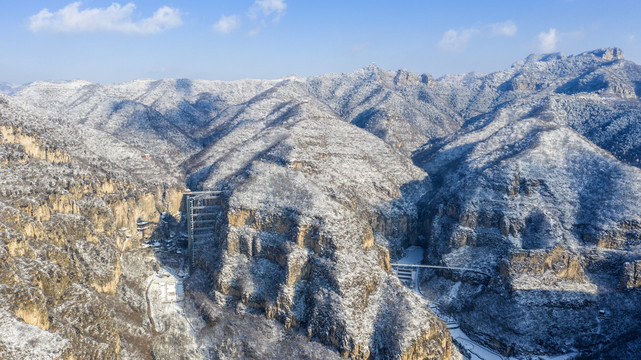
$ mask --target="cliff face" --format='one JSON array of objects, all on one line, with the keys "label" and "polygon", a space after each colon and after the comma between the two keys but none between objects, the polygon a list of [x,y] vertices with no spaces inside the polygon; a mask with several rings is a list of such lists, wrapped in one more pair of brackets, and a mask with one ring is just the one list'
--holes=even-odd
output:
[{"label": "cliff face", "polygon": [[[134,236],[128,240],[122,230],[128,225],[117,220],[119,208],[126,206],[129,212],[149,221],[158,222],[159,214],[153,203],[163,204],[163,199],[143,190],[128,193],[109,193],[77,192],[78,199],[71,196],[69,201],[76,206],[60,207],[56,197],[44,197],[37,192],[23,192],[19,198],[8,196],[2,196],[3,211],[12,214],[2,219],[2,262],[3,274],[13,274],[2,280],[2,295],[0,299],[8,317],[14,316],[24,322],[55,333],[67,340],[61,354],[82,358],[117,358],[120,350],[120,336],[124,330],[114,319],[114,307],[99,294],[107,294],[111,296],[124,289],[120,283],[122,272],[122,253],[140,245],[141,235],[136,231],[135,216],[127,231]],[[20,174],[10,167],[3,169],[12,172],[13,176]],[[107,205],[105,198],[109,197],[118,197]],[[25,198],[33,197],[26,205]],[[59,193],[67,193],[62,188]]]},{"label": "cliff face", "polygon": [[[124,313],[118,313],[113,304],[119,293],[126,292],[133,284],[122,285],[123,255],[131,249],[139,247],[143,239],[136,226],[137,219],[158,223],[162,212],[175,213],[179,210],[183,187],[170,182],[160,186],[141,184],[128,178],[109,173],[67,153],[61,144],[34,129],[15,125],[15,110],[4,107],[0,135],[0,153],[4,161],[0,170],[3,183],[0,192],[0,265],[2,275],[0,282],[1,323],[4,341],[0,356],[4,358],[40,357],[39,351],[55,354],[56,358],[117,359],[121,351],[121,337],[145,327],[132,321],[130,328],[122,327]],[[48,350],[22,344],[30,338],[51,339]],[[10,325],[20,320],[32,327]],[[24,336],[13,337],[13,331],[20,331]]]},{"label": "cliff face", "polygon": [[[519,117],[521,108],[503,108],[502,114],[483,126],[465,129],[417,155],[415,159],[431,176],[438,190],[423,199],[421,220],[428,260],[452,266],[469,266],[484,269],[495,278],[479,292],[475,284],[465,284],[458,288],[459,297],[445,301],[465,326],[478,336],[506,353],[566,352],[573,348],[591,352],[595,342],[603,346],[624,338],[635,325],[620,318],[615,314],[638,314],[638,309],[631,305],[639,297],[638,293],[620,289],[634,288],[635,280],[634,259],[638,258],[639,232],[640,170],[621,162],[569,128],[535,118]],[[490,331],[491,323],[502,325]],[[545,313],[552,311],[554,319]]]},{"label": "cliff face", "polygon": [[[405,244],[409,241],[407,219],[416,217],[415,208],[399,203],[402,183],[414,178],[419,182],[424,175],[393,150],[374,137],[339,120],[322,121],[301,121],[290,126],[289,136],[259,155],[224,186],[230,190],[220,231],[210,249],[199,251],[203,270],[212,271],[216,301],[263,312],[267,317],[279,320],[286,328],[301,329],[308,337],[338,349],[341,356],[358,359],[398,357],[410,359],[451,358],[452,344],[445,326],[391,273],[387,236]],[[389,160],[406,171],[393,177],[380,170]],[[372,174],[363,182],[363,174]],[[368,155],[362,156],[366,147]]]}]

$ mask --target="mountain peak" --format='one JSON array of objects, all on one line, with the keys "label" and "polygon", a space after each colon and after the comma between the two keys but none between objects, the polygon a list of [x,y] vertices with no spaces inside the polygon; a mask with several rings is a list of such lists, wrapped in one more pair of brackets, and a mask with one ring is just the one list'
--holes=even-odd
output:
[{"label": "mountain peak", "polygon": [[612,47],[596,49],[567,57],[560,52],[541,54],[536,54],[538,53],[531,54],[523,60],[516,63],[512,66],[518,66],[529,63],[540,62],[546,62],[568,58],[585,58],[589,57],[596,58],[603,61],[607,61],[624,60],[624,53],[620,48],[612,46]]},{"label": "mountain peak", "polygon": [[525,59],[525,63],[540,62],[546,62],[555,60],[559,60],[565,58],[563,54],[559,52],[554,52],[556,53],[552,53],[538,54],[537,53],[531,54]]},{"label": "mountain peak", "polygon": [[372,72],[373,71],[378,71],[382,69],[375,63],[371,63],[371,64],[364,67],[363,70]]},{"label": "mountain peak", "polygon": [[598,49],[580,54],[581,55],[592,55],[598,58],[600,58],[606,61],[623,60],[624,58],[624,53],[620,48],[616,47],[610,47]]}]

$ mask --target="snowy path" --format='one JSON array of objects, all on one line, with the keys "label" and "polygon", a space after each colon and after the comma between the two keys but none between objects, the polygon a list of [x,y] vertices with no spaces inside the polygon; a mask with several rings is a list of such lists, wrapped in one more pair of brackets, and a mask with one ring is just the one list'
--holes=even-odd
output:
[{"label": "snowy path", "polygon": [[149,296],[150,289],[153,283],[155,276],[153,276],[153,275],[149,277],[145,293],[146,304],[147,316],[150,322],[151,326],[153,332],[156,333],[158,332],[155,325],[152,308],[152,301],[150,295]]}]

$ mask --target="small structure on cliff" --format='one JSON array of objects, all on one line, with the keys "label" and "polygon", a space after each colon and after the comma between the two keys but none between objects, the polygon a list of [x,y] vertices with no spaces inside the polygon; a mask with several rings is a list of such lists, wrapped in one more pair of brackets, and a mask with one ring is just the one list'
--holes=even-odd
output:
[{"label": "small structure on cliff", "polygon": [[138,220],[137,218],[137,230],[138,232],[142,232],[142,237],[144,240],[145,236],[145,230],[148,230],[150,226],[150,222],[142,220],[140,217]]}]

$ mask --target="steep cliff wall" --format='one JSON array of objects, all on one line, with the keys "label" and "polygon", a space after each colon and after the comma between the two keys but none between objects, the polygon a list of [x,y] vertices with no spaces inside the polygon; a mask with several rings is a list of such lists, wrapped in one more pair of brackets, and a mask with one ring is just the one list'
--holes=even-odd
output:
[{"label": "steep cliff wall", "polygon": [[[302,331],[312,340],[337,348],[341,356],[356,359],[381,358],[451,358],[453,349],[448,330],[391,271],[389,248],[396,249],[411,242],[411,223],[417,217],[411,198],[420,195],[419,187],[401,188],[400,177],[421,182],[425,176],[409,163],[401,161],[399,154],[375,138],[338,120],[320,121],[304,120],[290,127],[289,137],[267,149],[233,177],[227,179],[225,185],[229,190],[214,244],[204,245],[196,261],[202,269],[210,274],[214,285],[214,298],[221,304],[232,304],[249,312],[257,311],[283,323],[285,327]],[[389,175],[383,164],[392,159],[405,171],[395,178]],[[365,156],[362,148],[367,148],[370,154]]]},{"label": "steep cliff wall", "polygon": [[[120,324],[113,305],[118,291],[131,285],[121,285],[122,267],[122,253],[141,244],[141,236],[136,229],[137,219],[158,223],[162,212],[176,213],[179,209],[183,188],[177,185],[150,186],[94,168],[83,160],[69,155],[60,144],[33,129],[15,126],[16,118],[1,118],[6,124],[0,126],[0,175],[3,181],[0,191],[0,266],[3,270],[0,279],[0,303],[7,313],[2,315],[8,319],[19,319],[25,323],[38,327],[49,335],[37,335],[44,338],[51,336],[59,340],[53,341],[50,353],[65,359],[119,359],[121,335],[128,332]],[[31,350],[19,347],[0,350],[3,358],[21,357]],[[36,332],[25,327],[25,336]],[[18,338],[3,344],[20,343]],[[126,232],[132,237],[128,242]]]},{"label": "steep cliff wall", "polygon": [[[527,117],[519,107],[503,109],[503,114],[481,127],[468,129],[446,139],[434,149],[417,154],[416,161],[422,163],[439,188],[435,195],[423,198],[421,222],[428,262],[478,268],[494,275],[488,284],[478,288],[477,283],[450,284],[456,300],[441,298],[472,334],[507,354],[565,352],[577,349],[590,353],[594,344],[606,344],[626,335],[635,325],[625,320],[625,327],[616,324],[615,313],[639,313],[631,304],[639,295],[633,291],[616,289],[633,289],[635,282],[634,259],[638,258],[639,232],[640,170],[624,164],[566,127]],[[501,328],[491,327],[492,323],[501,323]],[[602,337],[603,332],[609,332],[610,337]]]}]

